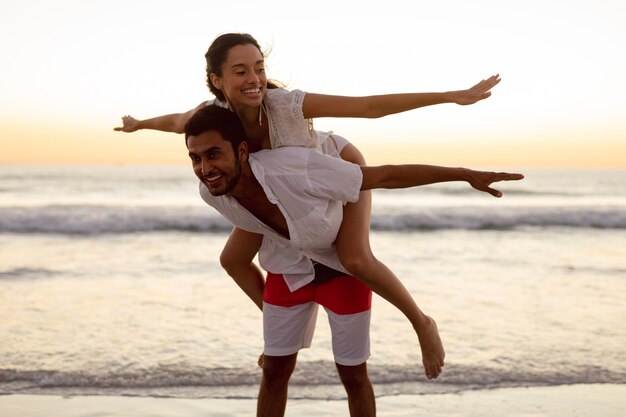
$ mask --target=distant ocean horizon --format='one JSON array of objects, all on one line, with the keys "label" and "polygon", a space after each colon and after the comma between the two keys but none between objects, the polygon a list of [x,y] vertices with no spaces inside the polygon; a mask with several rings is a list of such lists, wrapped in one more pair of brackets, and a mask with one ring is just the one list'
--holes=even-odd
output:
[{"label": "distant ocean horizon", "polygon": [[[199,198],[197,181],[187,166],[47,166],[0,164],[0,393],[108,394],[202,398],[255,398],[260,376],[255,360],[262,351],[261,314],[220,268],[218,258],[231,226]],[[375,297],[372,324],[372,355],[368,364],[376,392],[381,395],[465,391],[470,389],[586,383],[626,383],[626,194],[626,169],[524,169],[524,181],[495,184],[505,195],[499,200],[463,184],[449,183],[404,190],[375,190],[371,240],[375,254],[398,275],[424,310],[438,321],[447,354],[443,377],[432,383],[423,379],[418,343],[406,319],[385,301]],[[332,361],[329,330],[324,313],[320,314],[312,348],[301,352],[290,395],[299,398],[344,398]]]}]

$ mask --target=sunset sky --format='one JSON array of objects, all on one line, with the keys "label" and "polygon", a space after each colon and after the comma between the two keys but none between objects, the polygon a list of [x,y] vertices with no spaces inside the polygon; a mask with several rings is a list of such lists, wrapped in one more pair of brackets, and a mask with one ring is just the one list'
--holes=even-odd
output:
[{"label": "sunset sky", "polygon": [[323,0],[313,2],[237,1],[0,0],[0,163],[91,164],[188,163],[182,136],[148,131],[126,134],[112,131],[125,113],[141,118],[188,110],[211,97],[205,85],[204,53],[215,36],[227,32],[248,32],[271,51],[267,61],[268,74],[293,88],[328,94],[363,95],[397,92],[440,91],[467,88],[494,73],[503,77],[490,99],[468,107],[446,104],[379,119],[318,119],[316,128],[335,131],[357,144],[371,164],[414,162],[481,167],[587,167],[626,168],[626,3],[620,0],[532,0],[513,2],[490,0],[397,1]]}]

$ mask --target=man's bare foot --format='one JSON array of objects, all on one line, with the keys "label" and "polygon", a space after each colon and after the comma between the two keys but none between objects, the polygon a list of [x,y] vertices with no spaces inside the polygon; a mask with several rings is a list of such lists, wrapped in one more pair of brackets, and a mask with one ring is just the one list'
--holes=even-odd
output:
[{"label": "man's bare foot", "polygon": [[426,377],[429,379],[437,378],[441,374],[444,364],[445,352],[443,346],[438,330],[437,326],[434,320],[428,316],[425,316],[426,318],[425,322],[417,330],[418,336],[422,353],[422,360]]}]

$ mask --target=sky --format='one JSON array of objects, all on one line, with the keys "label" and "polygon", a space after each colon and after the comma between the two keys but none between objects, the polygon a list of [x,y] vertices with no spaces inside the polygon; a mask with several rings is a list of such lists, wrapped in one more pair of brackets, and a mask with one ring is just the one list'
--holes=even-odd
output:
[{"label": "sky", "polygon": [[211,97],[205,83],[204,53],[215,36],[228,32],[248,32],[270,51],[266,66],[269,76],[294,89],[320,93],[358,96],[389,93],[445,91],[467,88],[497,72],[503,77],[490,98],[471,106],[444,104],[377,119],[317,119],[314,126],[345,136],[361,150],[370,164],[411,162],[474,167],[555,167],[626,168],[626,3],[620,0],[528,0],[524,1],[478,0],[405,1],[323,0],[308,3],[275,1],[258,2],[129,0],[0,0],[0,163],[59,164],[188,164],[182,135],[150,131],[129,134],[112,131],[126,113],[139,119],[185,111]]}]

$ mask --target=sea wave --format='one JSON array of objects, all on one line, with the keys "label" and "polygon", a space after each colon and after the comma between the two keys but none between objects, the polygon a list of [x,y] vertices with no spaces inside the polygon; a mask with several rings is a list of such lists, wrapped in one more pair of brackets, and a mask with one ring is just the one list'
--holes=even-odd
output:
[{"label": "sea wave", "polygon": [[20,268],[11,268],[7,270],[0,270],[0,280],[4,279],[27,278],[40,278],[38,277],[46,278],[61,275],[63,271],[57,271],[43,268],[18,267]]},{"label": "sea wave", "polygon": [[232,226],[224,219],[211,213],[207,209],[191,207],[158,207],[83,205],[51,205],[39,207],[16,207],[0,208],[0,232],[24,234],[34,233],[51,234],[76,234],[83,235],[116,234],[161,231],[215,232],[225,232],[231,230]]},{"label": "sea wave", "polygon": [[[97,373],[90,371],[73,372],[48,370],[21,371],[9,369],[0,369],[0,394],[61,393],[68,395],[102,394],[117,395],[164,396],[201,398],[206,397],[255,398],[260,380],[260,370],[256,368],[208,368],[179,365],[170,365],[150,369],[131,371],[126,370]],[[448,364],[442,376],[435,381],[427,382],[415,366],[387,365],[369,365],[368,370],[370,377],[379,394],[385,395],[457,392],[479,389],[487,389],[507,387],[605,383],[625,383],[626,373],[589,365],[556,372],[551,370],[541,371],[519,368],[515,370]],[[294,392],[299,398],[321,399],[344,398],[335,369],[328,361],[300,362],[290,382]]]},{"label": "sea wave", "polygon": [[[0,233],[33,234],[69,234],[88,235],[170,231],[191,232],[226,233],[233,227],[214,211],[205,208],[160,206],[155,207],[84,205],[52,205],[37,207],[0,207]],[[597,207],[593,206],[541,207],[500,207],[496,208],[476,207],[429,207],[386,213],[374,212],[371,222],[373,231],[423,231],[449,229],[478,230],[509,230],[526,227],[555,227],[621,229],[626,229],[626,208],[619,206]]]}]

